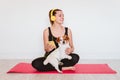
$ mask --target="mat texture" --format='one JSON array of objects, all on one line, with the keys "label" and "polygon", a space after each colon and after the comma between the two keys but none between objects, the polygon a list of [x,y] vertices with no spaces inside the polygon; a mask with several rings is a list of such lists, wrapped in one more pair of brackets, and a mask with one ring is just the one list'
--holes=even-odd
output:
[{"label": "mat texture", "polygon": [[[75,67],[76,68],[73,72],[73,70],[65,70],[64,69],[63,74],[113,74],[118,73],[116,71],[112,69],[106,64],[76,64]],[[24,63],[19,63],[17,64],[6,73],[17,73],[32,74],[58,74],[58,72],[56,71],[40,72],[38,71],[33,68],[30,63],[26,63],[22,62]]]}]

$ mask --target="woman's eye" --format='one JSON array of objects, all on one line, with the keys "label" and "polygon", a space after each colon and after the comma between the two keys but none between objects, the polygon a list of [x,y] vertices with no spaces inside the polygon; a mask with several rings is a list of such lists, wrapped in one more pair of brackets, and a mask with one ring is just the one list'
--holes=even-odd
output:
[{"label": "woman's eye", "polygon": [[61,15],[58,16],[61,17]]},{"label": "woman's eye", "polygon": [[64,17],[64,15],[59,15],[59,17]]}]

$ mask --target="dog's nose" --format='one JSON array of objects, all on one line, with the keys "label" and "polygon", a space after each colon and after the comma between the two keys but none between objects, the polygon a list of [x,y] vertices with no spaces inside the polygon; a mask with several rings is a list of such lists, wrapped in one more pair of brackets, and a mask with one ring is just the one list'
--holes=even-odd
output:
[{"label": "dog's nose", "polygon": [[63,41],[63,44],[65,44],[65,41]]}]

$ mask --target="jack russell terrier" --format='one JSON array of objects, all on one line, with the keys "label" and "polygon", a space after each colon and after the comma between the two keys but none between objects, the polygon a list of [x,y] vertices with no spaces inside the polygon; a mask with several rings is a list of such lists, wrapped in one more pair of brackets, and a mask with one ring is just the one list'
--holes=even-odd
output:
[{"label": "jack russell terrier", "polygon": [[[61,63],[62,66],[63,64],[63,63],[59,61],[61,61],[61,60],[66,58],[70,60],[71,59],[73,58],[69,55],[65,53],[66,48],[67,48],[71,47],[69,45],[69,37],[66,35],[62,36],[64,37],[60,37],[56,39],[57,44],[58,42],[59,47],[49,54],[43,63],[45,65],[47,65],[49,62],[54,68],[55,66],[55,68],[59,73],[63,73],[62,72],[59,68],[60,63]],[[55,44],[53,43],[52,43],[53,45]]]}]

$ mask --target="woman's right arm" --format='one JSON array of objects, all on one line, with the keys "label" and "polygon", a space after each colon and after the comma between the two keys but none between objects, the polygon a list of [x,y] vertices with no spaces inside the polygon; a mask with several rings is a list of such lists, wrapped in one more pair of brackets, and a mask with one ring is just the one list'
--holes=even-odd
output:
[{"label": "woman's right arm", "polygon": [[49,33],[48,32],[48,28],[43,31],[43,36],[44,46],[44,50],[47,52],[49,52],[55,48],[55,47],[49,44],[48,45],[49,39],[48,40]]}]

